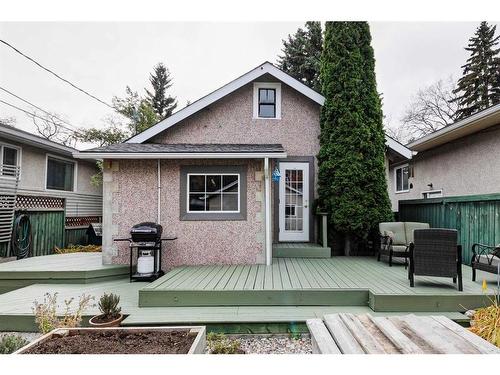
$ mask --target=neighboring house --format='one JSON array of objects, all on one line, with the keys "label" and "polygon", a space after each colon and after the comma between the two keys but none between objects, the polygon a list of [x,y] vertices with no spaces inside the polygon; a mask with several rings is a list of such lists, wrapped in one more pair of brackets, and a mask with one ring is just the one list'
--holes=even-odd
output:
[{"label": "neighboring house", "polygon": [[[72,155],[77,150],[46,139],[7,125],[0,124],[0,163],[3,172],[0,178],[4,181],[12,180],[13,176],[9,168],[19,167],[19,180],[17,186],[15,206],[15,211],[46,213],[60,211],[64,218],[63,226],[67,229],[82,229],[87,227],[90,222],[100,221],[102,214],[102,187],[92,186],[90,177],[98,172],[95,161],[89,160],[75,160]],[[54,236],[49,227],[39,228],[39,234],[49,239]],[[0,184],[0,195],[4,197],[6,193],[1,190],[4,185]],[[64,233],[64,228],[59,228],[58,233]],[[45,253],[53,249],[40,249]]]},{"label": "neighboring house", "polygon": [[500,104],[491,107],[406,145],[414,155],[404,159],[395,160],[390,163],[389,174],[389,188],[393,209],[397,212],[399,200],[419,199],[458,196],[464,196],[500,193]]},{"label": "neighboring house", "polygon": [[[324,97],[267,62],[186,107],[152,127],[128,140],[124,143],[82,151],[74,154],[78,159],[95,158],[104,159],[103,194],[103,263],[128,262],[127,245],[114,243],[113,238],[127,236],[132,225],[145,221],[160,222],[165,234],[178,236],[177,240],[168,243],[164,258],[167,267],[186,264],[270,264],[273,254],[273,244],[286,254],[300,248],[303,255],[310,251],[313,255],[318,239],[318,223],[313,211],[313,204],[317,194],[317,155],[319,150],[320,112]],[[387,139],[388,151],[396,157],[409,151],[391,139]]]}]

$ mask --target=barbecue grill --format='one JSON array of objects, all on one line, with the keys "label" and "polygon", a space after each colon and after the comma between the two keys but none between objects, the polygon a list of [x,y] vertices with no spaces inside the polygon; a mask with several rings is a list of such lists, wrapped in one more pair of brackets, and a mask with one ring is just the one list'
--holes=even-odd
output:
[{"label": "barbecue grill", "polygon": [[[176,237],[161,238],[163,230],[162,225],[151,222],[143,222],[133,226],[130,231],[130,238],[119,238],[114,241],[128,241],[130,252],[130,281],[153,281],[165,274],[161,269],[162,241],[171,240],[175,240]],[[134,251],[136,254],[136,269],[134,273]]]}]

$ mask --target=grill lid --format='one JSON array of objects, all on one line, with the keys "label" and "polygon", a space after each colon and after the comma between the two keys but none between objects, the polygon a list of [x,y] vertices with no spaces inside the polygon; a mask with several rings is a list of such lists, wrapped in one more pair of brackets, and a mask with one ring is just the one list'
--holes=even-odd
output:
[{"label": "grill lid", "polygon": [[162,226],[153,222],[144,222],[135,225],[132,227],[130,232],[133,241],[156,241],[161,237],[162,233]]}]

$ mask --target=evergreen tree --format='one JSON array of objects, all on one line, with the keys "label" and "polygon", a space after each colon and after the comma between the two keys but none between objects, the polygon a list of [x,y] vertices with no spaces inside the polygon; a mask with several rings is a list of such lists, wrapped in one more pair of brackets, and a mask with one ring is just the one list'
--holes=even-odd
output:
[{"label": "evergreen tree", "polygon": [[170,116],[177,105],[176,99],[167,94],[167,90],[172,86],[172,79],[169,71],[163,63],[158,63],[154,68],[153,72],[150,76],[150,82],[153,88],[152,92],[146,89],[146,99],[155,112],[159,120],[162,120]]},{"label": "evergreen tree", "polygon": [[120,113],[129,118],[128,128],[133,136],[149,128],[159,121],[159,119],[155,111],[148,100],[141,98],[137,92],[132,90],[128,85],[126,88],[126,96],[123,98],[113,97],[112,102],[115,109]]},{"label": "evergreen tree", "polygon": [[462,119],[499,102],[500,102],[500,61],[499,54],[500,48],[495,48],[499,42],[500,36],[495,36],[496,26],[491,26],[484,20],[477,29],[473,37],[469,39],[469,45],[464,49],[470,52],[470,56],[467,60],[466,64],[462,66],[463,70],[463,76],[459,79],[457,87],[453,92],[459,94],[457,99],[459,106],[455,118]]},{"label": "evergreen tree", "polygon": [[308,21],[305,25],[305,30],[300,27],[294,35],[288,35],[288,40],[283,40],[283,56],[278,56],[278,67],[285,72],[318,92],[321,88],[319,78],[320,61],[322,49],[322,36],[321,23],[317,21]]},{"label": "evergreen tree", "polygon": [[331,226],[335,232],[345,234],[345,255],[350,253],[353,240],[364,240],[376,229],[379,222],[391,220],[392,215],[385,174],[385,137],[383,128],[381,102],[376,86],[374,53],[371,44],[371,36],[368,24],[364,22],[327,22],[325,27],[324,46],[321,61],[320,77],[325,101],[321,114],[320,151],[318,155],[319,169],[319,187],[320,205],[331,214]]}]

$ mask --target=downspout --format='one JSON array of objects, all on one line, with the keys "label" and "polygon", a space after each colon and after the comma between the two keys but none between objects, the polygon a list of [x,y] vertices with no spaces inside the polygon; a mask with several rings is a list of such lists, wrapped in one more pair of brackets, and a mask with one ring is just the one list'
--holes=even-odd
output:
[{"label": "downspout", "polygon": [[266,264],[268,266],[272,264],[272,254],[271,231],[271,183],[269,173],[269,158],[266,157],[264,160],[264,176],[265,184],[264,188],[265,192],[265,242]]},{"label": "downspout", "polygon": [[159,158],[157,161],[157,224],[160,224],[160,218],[161,200],[161,163]]}]

